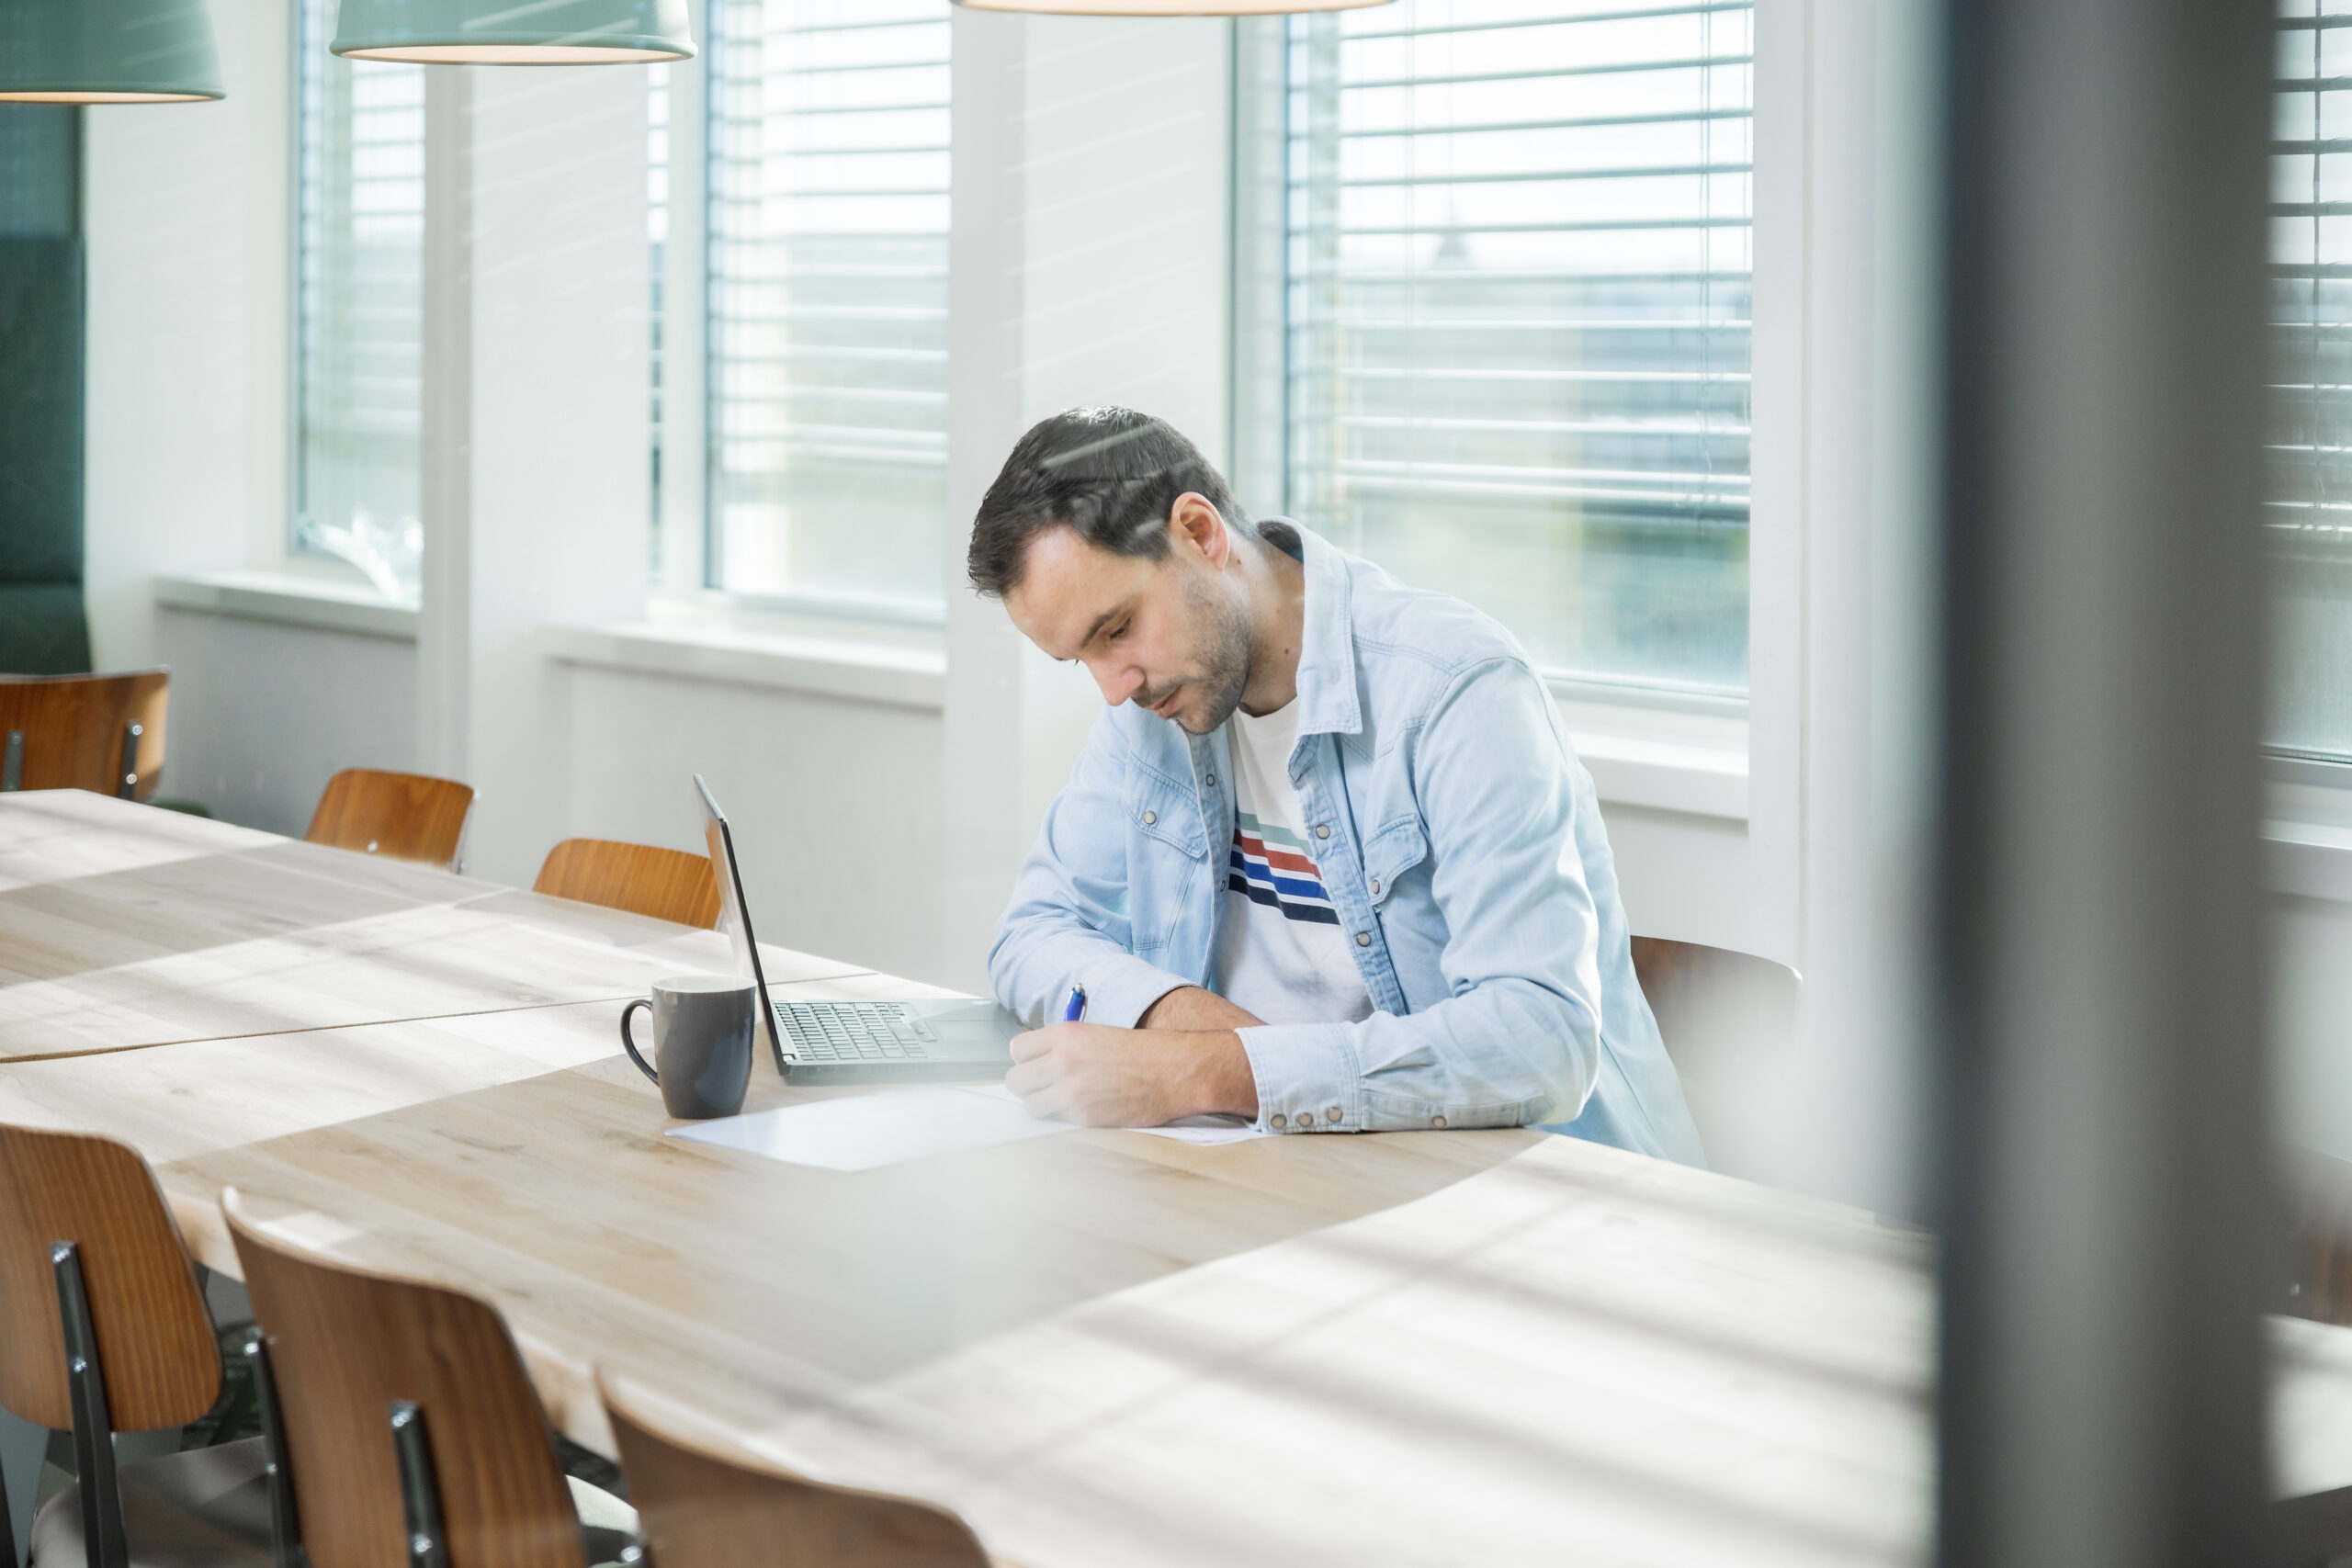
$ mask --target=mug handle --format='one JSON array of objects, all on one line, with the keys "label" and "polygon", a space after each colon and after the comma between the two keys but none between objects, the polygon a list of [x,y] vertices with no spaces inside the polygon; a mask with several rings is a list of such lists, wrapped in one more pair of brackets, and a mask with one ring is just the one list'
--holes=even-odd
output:
[{"label": "mug handle", "polygon": [[654,1083],[659,1084],[658,1073],[639,1053],[631,1037],[630,1029],[630,1018],[637,1009],[643,1008],[650,1011],[652,1005],[649,998],[638,998],[629,1001],[622,1013],[619,1025],[621,1040],[629,1057]]}]

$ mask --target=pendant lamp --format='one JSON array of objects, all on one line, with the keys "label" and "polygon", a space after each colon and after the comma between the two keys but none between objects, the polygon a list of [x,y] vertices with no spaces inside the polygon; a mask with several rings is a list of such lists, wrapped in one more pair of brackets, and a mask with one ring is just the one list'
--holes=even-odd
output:
[{"label": "pendant lamp", "polygon": [[184,102],[224,97],[206,0],[0,0],[0,101],[86,104]]},{"label": "pendant lamp", "polygon": [[696,51],[689,31],[684,0],[342,0],[336,33],[329,48],[339,56],[425,63],[549,64],[654,63],[693,57]]},{"label": "pendant lamp", "polygon": [[956,0],[967,8],[1021,13],[1136,17],[1204,16],[1231,17],[1341,11],[1389,4],[1389,0]]}]

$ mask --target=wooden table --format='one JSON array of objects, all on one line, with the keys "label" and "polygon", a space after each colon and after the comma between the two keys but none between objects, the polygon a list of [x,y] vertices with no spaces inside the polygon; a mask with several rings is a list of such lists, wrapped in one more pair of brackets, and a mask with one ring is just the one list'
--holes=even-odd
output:
[{"label": "wooden table", "polygon": [[[1849,1210],[1571,1140],[1522,1132],[1300,1136],[1203,1148],[1133,1133],[1087,1130],[847,1174],[672,1140],[654,1089],[616,1052],[613,1002],[595,1001],[154,1046],[0,1066],[0,1120],[110,1132],[149,1155],[198,1255],[233,1270],[215,1200],[234,1184],[274,1229],[347,1258],[439,1278],[487,1295],[513,1324],[553,1419],[578,1440],[611,1451],[588,1382],[598,1365],[711,1435],[819,1474],[936,1497],[966,1513],[993,1550],[1025,1563],[1908,1562],[1925,1556],[1929,1506],[1930,1249],[1925,1238]],[[2352,1483],[2352,1334],[2281,1325],[2283,1490]],[[856,974],[794,983],[807,996],[907,993],[905,983]],[[752,1108],[809,1097],[759,1071]]]},{"label": "wooden table", "polygon": [[[11,793],[0,807],[0,1061],[635,996],[662,974],[728,967],[724,940],[668,924],[74,790]],[[862,974],[856,967],[775,950],[782,978]]]}]

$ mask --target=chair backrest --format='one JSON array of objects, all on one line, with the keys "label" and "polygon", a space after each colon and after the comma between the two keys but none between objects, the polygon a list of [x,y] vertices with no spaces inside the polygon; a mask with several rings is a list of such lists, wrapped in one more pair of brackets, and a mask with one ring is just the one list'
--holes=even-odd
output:
[{"label": "chair backrest", "polygon": [[456,861],[475,793],[469,785],[432,776],[367,769],[346,769],[333,776],[323,792],[305,836],[308,841],[400,860],[452,867]]},{"label": "chair backrest", "polygon": [[614,840],[570,839],[557,844],[548,854],[533,888],[537,893],[592,903],[704,929],[716,927],[720,908],[720,893],[708,856]]},{"label": "chair backrest", "polygon": [[818,1483],[738,1454],[724,1454],[657,1427],[640,1406],[624,1398],[615,1381],[600,1373],[597,1382],[653,1568],[988,1568],[990,1560],[969,1528],[953,1513],[920,1501]]},{"label": "chair backrest", "polygon": [[222,1371],[214,1328],[180,1234],[142,1157],[128,1145],[96,1136],[0,1125],[0,1404],[34,1425],[67,1430],[74,1421],[51,1245],[62,1240],[76,1243],[95,1330],[111,1426],[119,1432],[182,1427],[201,1417],[219,1398]]},{"label": "chair backrest", "polygon": [[1696,1059],[1722,1050],[1785,1043],[1794,1028],[1800,982],[1796,970],[1760,956],[1678,941],[1635,936],[1631,939],[1633,964],[1670,1056],[1685,1070],[1699,1064]]},{"label": "chair backrest", "polygon": [[1712,1164],[1734,1174],[1757,1174],[1749,1161],[1756,1135],[1755,1109],[1758,1094],[1768,1092],[1795,1032],[1801,978],[1793,969],[1758,956],[1683,942],[1635,936],[1631,941],[1634,967],[1682,1085],[1685,1100]]},{"label": "chair backrest", "polygon": [[492,1306],[462,1292],[346,1265],[264,1233],[232,1188],[221,1201],[260,1329],[266,1337],[304,1553],[316,1568],[408,1568],[407,1530],[389,1409],[393,1401],[412,1401],[421,1409],[437,1490],[448,1568],[584,1568],[579,1522],[543,1412],[502,1318]]},{"label": "chair backrest", "polygon": [[76,788],[144,801],[153,794],[164,766],[169,671],[161,668],[120,673],[52,676],[0,676],[0,789]]}]

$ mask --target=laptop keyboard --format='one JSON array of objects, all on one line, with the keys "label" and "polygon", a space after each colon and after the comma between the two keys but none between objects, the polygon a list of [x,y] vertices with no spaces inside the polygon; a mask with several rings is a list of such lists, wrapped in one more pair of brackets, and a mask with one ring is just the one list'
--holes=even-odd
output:
[{"label": "laptop keyboard", "polygon": [[924,1059],[926,1043],[936,1043],[936,1034],[899,1004],[869,1002],[775,1002],[774,1010],[788,1041],[788,1054],[800,1062],[821,1063]]}]

